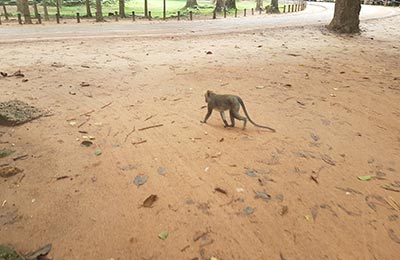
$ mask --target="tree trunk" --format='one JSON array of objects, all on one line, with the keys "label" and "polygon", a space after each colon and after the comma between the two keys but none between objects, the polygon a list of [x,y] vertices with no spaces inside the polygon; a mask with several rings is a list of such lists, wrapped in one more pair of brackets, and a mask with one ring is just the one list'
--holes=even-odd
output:
[{"label": "tree trunk", "polygon": [[280,13],[279,9],[279,5],[278,0],[271,0],[271,9],[272,13]]},{"label": "tree trunk", "polygon": [[24,9],[22,1],[24,0],[16,0],[17,9],[17,13],[18,12],[22,14],[24,13]]},{"label": "tree trunk", "polygon": [[7,10],[4,1],[2,5],[3,5],[3,10],[5,18],[7,21],[9,19],[8,16]]},{"label": "tree trunk", "polygon": [[224,1],[222,0],[216,0],[216,4],[215,9],[216,12],[222,12],[224,7]]},{"label": "tree trunk", "polygon": [[96,0],[96,22],[103,22],[104,20],[102,12],[102,7],[101,0]]},{"label": "tree trunk", "polygon": [[328,26],[328,30],[335,31],[341,33],[357,33],[360,31],[359,26],[360,21],[359,19],[359,15],[361,8],[361,4],[360,0],[336,0],[334,16],[331,22]]},{"label": "tree trunk", "polygon": [[92,17],[92,15],[90,5],[90,0],[85,0],[86,8],[86,16],[89,17],[87,18]]},{"label": "tree trunk", "polygon": [[23,8],[23,12],[25,24],[32,24],[28,2],[28,0],[22,0]]},{"label": "tree trunk", "polygon": [[236,4],[236,0],[226,0],[225,2],[226,8],[231,9],[237,9]]},{"label": "tree trunk", "polygon": [[60,16],[58,17],[62,16],[60,14],[60,1],[58,0],[56,0],[56,6],[57,14]]},{"label": "tree trunk", "polygon": [[263,8],[263,0],[256,0],[256,10],[264,9]]},{"label": "tree trunk", "polygon": [[42,5],[43,3],[43,7],[44,13],[45,21],[49,21],[49,16],[47,7],[46,0],[43,0]]},{"label": "tree trunk", "polygon": [[37,1],[35,0],[33,0],[34,7],[34,11],[35,17],[37,20],[39,16],[39,14],[37,6]]},{"label": "tree trunk", "polygon": [[183,8],[193,8],[198,6],[197,0],[187,0],[186,3],[185,7]]},{"label": "tree trunk", "polygon": [[119,13],[121,18],[126,18],[125,9],[125,0],[119,0]]},{"label": "tree trunk", "polygon": [[147,17],[148,17],[148,1],[146,0],[144,0],[144,16]]}]

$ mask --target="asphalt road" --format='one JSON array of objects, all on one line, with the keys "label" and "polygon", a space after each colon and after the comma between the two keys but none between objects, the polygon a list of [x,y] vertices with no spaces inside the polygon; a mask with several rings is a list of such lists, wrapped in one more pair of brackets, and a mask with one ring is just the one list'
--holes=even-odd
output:
[{"label": "asphalt road", "polygon": [[[4,25],[0,26],[0,43],[4,43],[24,41],[44,41],[60,39],[77,39],[107,37],[105,38],[120,37],[152,37],[169,36],[204,35],[230,33],[252,31],[263,29],[281,28],[328,24],[333,17],[334,9],[334,3],[313,3],[309,2],[306,10],[300,12],[287,14],[269,15],[264,14],[237,18],[221,18],[214,20],[182,21],[142,21],[134,22],[126,20],[126,21],[102,23],[87,23],[75,24],[72,19],[66,24],[59,24],[49,23],[41,25]],[[363,5],[361,11],[360,17],[362,21],[373,19],[378,19],[400,14],[400,9],[380,6]]]}]

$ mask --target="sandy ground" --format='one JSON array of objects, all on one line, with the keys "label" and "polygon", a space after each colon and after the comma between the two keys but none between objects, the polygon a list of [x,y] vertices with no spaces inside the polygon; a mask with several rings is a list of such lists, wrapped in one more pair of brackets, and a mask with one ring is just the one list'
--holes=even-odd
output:
[{"label": "sandy ground", "polygon": [[[55,259],[217,259],[398,259],[400,252],[400,193],[395,191],[400,189],[400,104],[399,16],[363,23],[363,34],[354,37],[333,35],[320,26],[282,30],[270,30],[219,36],[72,40],[2,44],[0,50],[0,71],[11,73],[20,69],[28,81],[13,77],[0,78],[0,101],[19,99],[51,112],[52,116],[42,118],[18,127],[0,127],[0,148],[13,148],[17,153],[0,160],[0,165],[9,164],[24,169],[23,173],[0,181],[0,243],[11,244],[24,253],[50,242],[54,246],[49,256]],[[207,124],[199,123],[205,114],[203,93],[208,89],[241,95],[254,121],[271,126],[278,131],[273,133],[249,125],[246,130],[224,128],[218,114],[214,113]],[[144,200],[153,193],[159,198],[151,208],[140,207]],[[92,147],[80,146],[84,135],[95,136]],[[149,178],[140,188],[133,183],[137,175]],[[255,192],[265,192],[271,199],[257,198]],[[158,236],[161,231],[168,231],[169,237],[162,241]],[[357,176],[372,175],[371,181],[360,181]],[[12,158],[28,153],[28,158],[13,161]],[[161,176],[159,167],[165,168],[166,173]],[[159,124],[163,126],[141,130]],[[99,148],[102,155],[94,155]]]}]

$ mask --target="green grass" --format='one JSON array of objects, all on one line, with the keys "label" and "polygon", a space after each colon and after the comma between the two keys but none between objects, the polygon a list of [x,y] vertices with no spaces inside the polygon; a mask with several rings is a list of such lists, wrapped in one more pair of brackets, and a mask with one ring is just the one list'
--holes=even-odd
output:
[{"label": "green grass", "polygon": [[[199,7],[198,9],[190,8],[191,9],[184,8],[187,0],[166,0],[166,13],[167,17],[173,17],[177,15],[177,11],[181,11],[181,16],[188,16],[190,10],[195,15],[211,16],[215,5],[210,1],[198,1]],[[125,12],[127,16],[131,16],[133,10],[137,16],[144,16],[144,0],[126,0],[125,5]],[[61,6],[60,11],[62,17],[67,18],[75,17],[78,11],[82,17],[86,15],[86,9],[85,5],[80,5],[78,6]],[[148,10],[152,12],[152,18],[161,18],[163,14],[163,0],[148,0]],[[238,16],[243,16],[243,9],[247,9],[247,15],[251,15],[251,9],[256,7],[256,1],[237,1]],[[103,4],[102,11],[104,16],[108,16],[108,13],[115,13],[115,11],[119,11],[118,5],[118,1],[114,1],[114,3],[108,4]],[[48,6],[48,12],[51,17],[55,17],[56,11],[56,6]],[[12,15],[16,15],[16,8],[9,6],[7,8]],[[95,1],[92,0],[91,10],[93,17],[96,11],[95,6]],[[38,4],[39,13],[43,15],[43,8],[41,4]],[[234,10],[228,10],[228,16],[234,16]],[[31,15],[34,15],[32,5],[31,7]],[[270,2],[264,2],[264,5],[268,5]],[[283,5],[279,7],[283,12]],[[217,15],[221,16],[222,14]]]}]

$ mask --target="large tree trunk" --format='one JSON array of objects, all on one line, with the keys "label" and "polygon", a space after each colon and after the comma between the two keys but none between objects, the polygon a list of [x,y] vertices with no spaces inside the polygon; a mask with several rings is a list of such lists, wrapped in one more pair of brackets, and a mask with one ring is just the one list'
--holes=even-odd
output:
[{"label": "large tree trunk", "polygon": [[187,0],[186,3],[185,7],[183,8],[193,8],[198,6],[197,0]]},{"label": "large tree trunk", "polygon": [[104,20],[102,12],[102,7],[101,0],[96,0],[96,22],[103,22]]},{"label": "large tree trunk", "polygon": [[263,8],[263,0],[256,0],[256,10],[264,9]]},{"label": "large tree trunk", "polygon": [[279,5],[278,0],[271,0],[271,9],[272,13],[280,13],[279,9]]},{"label": "large tree trunk", "polygon": [[226,8],[231,9],[237,9],[236,4],[236,0],[226,0],[225,2]]},{"label": "large tree trunk", "polygon": [[125,12],[125,0],[119,0],[119,10],[120,16],[121,18],[125,18],[126,17]]},{"label": "large tree trunk", "polygon": [[25,24],[32,24],[32,22],[29,8],[28,1],[29,0],[22,0],[23,7],[23,11]]},{"label": "large tree trunk", "polygon": [[359,26],[360,21],[359,19],[359,15],[361,8],[361,4],[360,0],[336,0],[334,16],[331,22],[328,27],[329,30],[335,31],[341,33],[357,33],[360,31]]},{"label": "large tree trunk", "polygon": [[86,16],[89,17],[87,18],[92,17],[92,15],[90,5],[90,0],[85,0],[86,10]]},{"label": "large tree trunk", "polygon": [[224,1],[222,0],[216,0],[216,4],[215,9],[216,12],[222,12],[224,7]]}]

